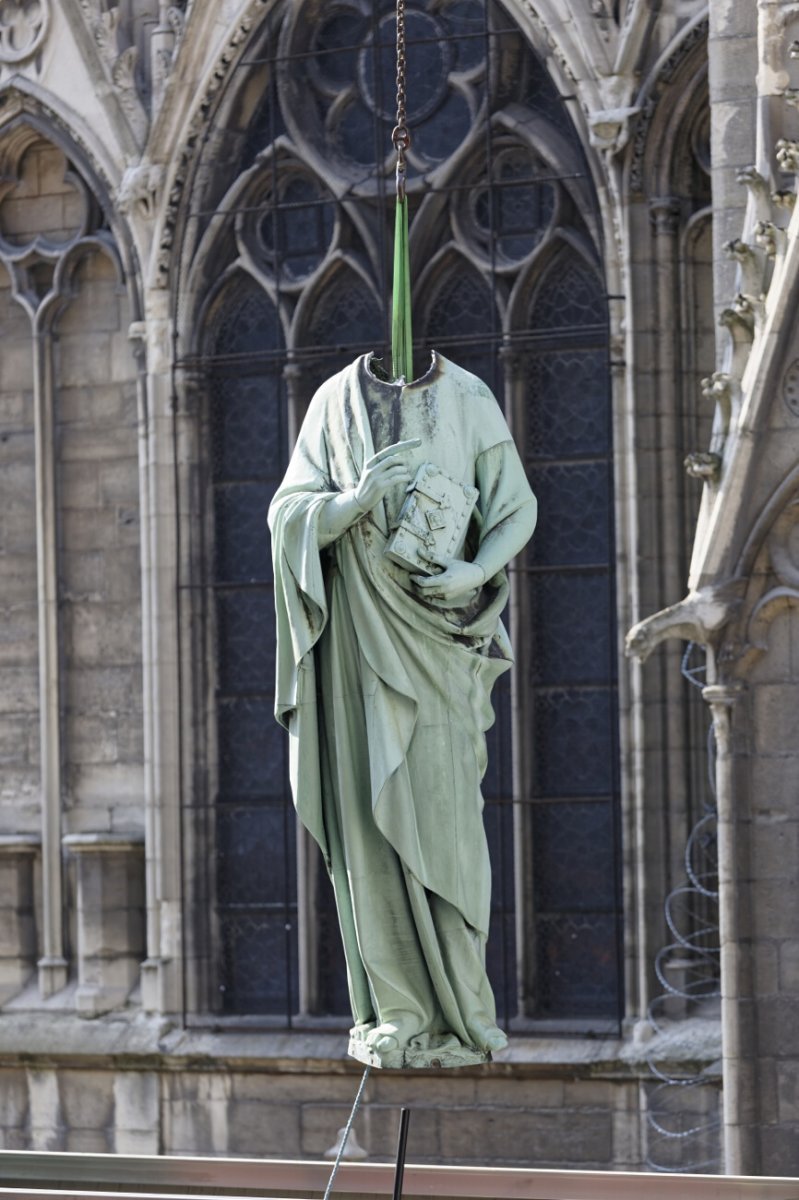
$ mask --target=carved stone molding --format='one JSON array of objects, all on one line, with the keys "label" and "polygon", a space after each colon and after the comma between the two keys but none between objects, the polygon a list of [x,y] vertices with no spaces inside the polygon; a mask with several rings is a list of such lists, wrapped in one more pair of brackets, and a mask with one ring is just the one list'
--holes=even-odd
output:
[{"label": "carved stone molding", "polygon": [[36,928],[34,894],[34,863],[40,852],[40,840],[38,836],[26,834],[0,834],[0,1003],[4,1003],[21,990],[35,971],[36,955]]},{"label": "carved stone molding", "polygon": [[0,63],[19,63],[31,58],[39,49],[43,43],[47,34],[50,18],[49,0],[0,0]]},{"label": "carved stone molding", "polygon": [[790,364],[785,373],[782,385],[782,394],[784,403],[793,416],[799,418],[799,358]]},{"label": "carved stone molding", "polygon": [[788,608],[799,606],[799,497],[794,496],[785,506],[775,520],[767,539],[767,544],[771,568],[776,578],[776,585],[768,588],[754,605],[747,621],[747,648],[749,652],[764,653],[768,650],[768,631],[773,620]]},{"label": "carved stone molding", "polygon": [[77,879],[77,936],[78,988],[76,994],[76,1010],[80,1016],[90,1018],[122,1006],[139,976],[139,965],[144,955],[144,843],[139,833],[86,833],[66,835],[62,842],[75,860]]},{"label": "carved stone molding", "polygon": [[104,10],[99,0],[79,0],[80,6],[107,75],[119,99],[134,135],[142,145],[148,132],[149,120],[137,88],[135,77],[137,50],[132,44],[120,50],[119,26],[121,9],[119,5]]},{"label": "carved stone molding", "polygon": [[170,74],[185,31],[185,15],[181,9],[174,5],[169,5],[166,0],[160,0],[158,24],[152,33],[150,46],[151,56],[151,80],[153,112],[160,106],[168,78]]},{"label": "carved stone molding", "polygon": [[639,98],[640,109],[632,139],[632,151],[629,170],[629,186],[632,194],[641,194],[644,190],[644,164],[651,126],[661,100],[668,86],[699,44],[706,43],[708,36],[708,18],[703,18],[689,28],[669,55],[660,65]]},{"label": "carved stone molding", "polygon": [[217,61],[210,80],[196,109],[185,142],[177,154],[177,164],[169,182],[169,195],[156,258],[154,285],[162,289],[168,287],[174,239],[180,205],[197,144],[208,121],[215,101],[232,67],[244,49],[245,43],[259,16],[267,6],[270,0],[254,0],[246,13],[240,18]]},{"label": "carved stone molding", "polygon": [[654,228],[658,234],[675,236],[679,231],[682,207],[679,200],[672,197],[660,197],[652,200],[649,205],[650,219]]}]

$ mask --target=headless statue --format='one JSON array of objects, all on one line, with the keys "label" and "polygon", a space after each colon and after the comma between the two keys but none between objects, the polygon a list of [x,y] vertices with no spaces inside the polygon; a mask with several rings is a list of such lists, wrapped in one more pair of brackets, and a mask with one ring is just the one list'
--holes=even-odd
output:
[{"label": "headless statue", "polygon": [[360,1061],[383,1067],[461,1066],[484,1061],[506,1045],[485,968],[491,881],[480,784],[486,765],[486,732],[494,720],[490,697],[493,681],[512,664],[510,644],[500,619],[509,592],[504,566],[527,544],[536,522],[536,503],[504,417],[491,392],[478,378],[435,353],[428,373],[410,384],[387,382],[373,356],[365,355],[321,386],[312,400],[287,471],[270,508],[277,617],[277,717],[289,730],[292,789],[298,814],[322,849],[334,889],[345,952],[354,1025],[348,1050]]}]

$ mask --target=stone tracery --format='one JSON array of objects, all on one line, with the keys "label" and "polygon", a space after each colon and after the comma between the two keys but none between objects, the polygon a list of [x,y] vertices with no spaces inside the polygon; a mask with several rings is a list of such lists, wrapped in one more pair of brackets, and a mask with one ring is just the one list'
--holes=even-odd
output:
[{"label": "stone tracery", "polygon": [[47,34],[50,17],[49,0],[3,0],[0,4],[0,62],[19,63],[28,60],[39,50]]}]

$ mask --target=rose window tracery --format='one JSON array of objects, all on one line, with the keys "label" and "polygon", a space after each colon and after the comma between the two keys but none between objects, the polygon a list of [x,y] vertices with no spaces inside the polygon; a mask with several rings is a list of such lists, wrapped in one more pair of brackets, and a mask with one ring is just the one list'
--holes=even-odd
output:
[{"label": "rose window tracery", "polygon": [[33,56],[42,44],[46,35],[49,22],[49,13],[48,0],[0,0],[0,62],[13,63],[21,62]]},{"label": "rose window tracery", "polygon": [[[307,57],[306,88],[302,106],[297,111],[290,102],[285,115],[294,137],[306,142],[328,162],[332,154],[338,170],[352,182],[372,189],[377,182],[372,168],[377,159],[387,173],[393,166],[390,135],[395,119],[396,102],[394,92],[396,24],[393,3],[342,0],[334,5],[308,0],[284,29],[280,70],[287,95],[300,99],[301,85],[291,64],[300,57]],[[482,5],[475,0],[443,0],[435,5],[409,5],[406,10],[407,41],[414,57],[414,85],[408,96],[408,122],[414,133],[408,161],[411,180],[443,164],[456,152],[477,121],[485,97],[487,36]]]}]

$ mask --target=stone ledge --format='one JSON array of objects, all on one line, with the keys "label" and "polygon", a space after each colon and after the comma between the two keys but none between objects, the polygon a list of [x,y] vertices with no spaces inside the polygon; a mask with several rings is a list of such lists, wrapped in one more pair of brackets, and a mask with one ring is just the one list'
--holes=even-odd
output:
[{"label": "stone ledge", "polygon": [[[5,1008],[0,1019],[0,1065],[96,1065],[100,1058],[105,1068],[180,1070],[257,1070],[291,1074],[358,1074],[361,1066],[347,1055],[347,1032],[177,1028],[171,1021],[127,1009],[88,1022],[71,1011],[39,1004],[35,1010],[15,1011]],[[649,1077],[649,1060],[660,1066],[697,1067],[710,1082],[719,1074],[720,1030],[717,1021],[685,1021],[645,1043],[615,1038],[515,1037],[490,1065],[462,1068],[457,1074],[498,1078],[541,1077],[633,1079]],[[413,1073],[440,1076],[440,1070],[431,1069]]]}]

